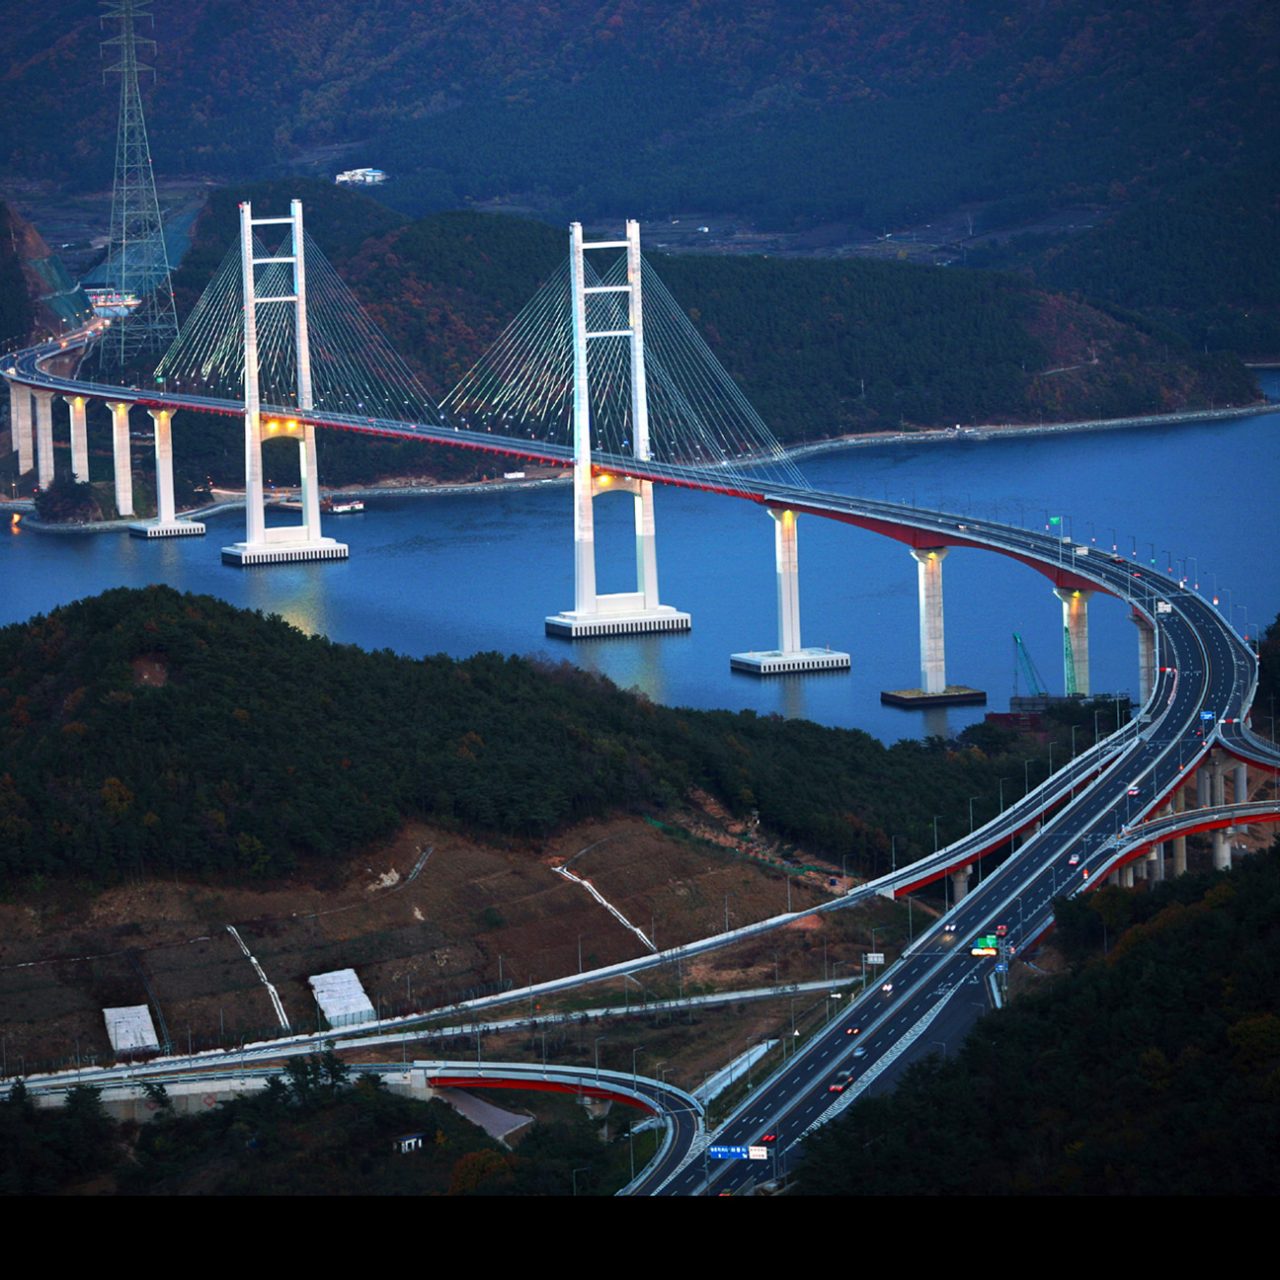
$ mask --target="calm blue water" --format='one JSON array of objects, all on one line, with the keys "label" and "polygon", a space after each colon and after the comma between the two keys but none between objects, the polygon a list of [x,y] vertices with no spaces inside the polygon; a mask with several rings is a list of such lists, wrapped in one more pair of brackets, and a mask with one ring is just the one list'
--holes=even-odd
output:
[{"label": "calm blue water", "polygon": [[[772,523],[756,506],[729,499],[666,489],[657,494],[662,600],[693,614],[691,634],[565,643],[543,635],[543,617],[572,605],[571,494],[567,483],[537,489],[372,501],[363,515],[329,520],[326,531],[350,543],[349,562],[238,570],[220,565],[219,547],[243,536],[242,513],[211,518],[208,537],[149,544],[114,534],[53,536],[24,531],[0,537],[0,623],[19,621],[110,586],[161,582],[280,615],[301,628],[368,648],[464,656],[484,649],[574,661],[665,704],[757,710],[864,729],[884,740],[956,731],[983,715],[980,707],[917,712],[881,707],[879,691],[919,684],[915,565],[902,545],[834,522],[805,517],[799,524],[803,642],[851,651],[853,672],[763,681],[729,672],[730,652],[776,646]],[[1274,498],[1280,412],[1236,421],[1032,439],[856,449],[802,463],[814,486],[1043,526],[1047,513],[1064,515],[1076,539],[1129,553],[1136,539],[1140,559],[1195,557],[1200,583],[1253,630],[1280,611],[1280,518]],[[1013,686],[1012,632],[1019,631],[1053,692],[1062,689],[1061,611],[1046,578],[998,555],[953,549],[944,568],[948,679],[987,690],[991,709],[1004,709]],[[1097,595],[1090,608],[1093,690],[1137,691],[1136,634],[1120,602]],[[630,499],[597,502],[600,589],[628,589],[632,560]],[[1266,374],[1271,395],[1280,390],[1280,375]]]}]

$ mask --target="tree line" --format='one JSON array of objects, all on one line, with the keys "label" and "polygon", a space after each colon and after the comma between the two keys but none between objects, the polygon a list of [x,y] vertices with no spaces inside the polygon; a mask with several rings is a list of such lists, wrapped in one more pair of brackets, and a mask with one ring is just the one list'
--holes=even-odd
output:
[{"label": "tree line", "polygon": [[932,848],[932,815],[964,813],[970,796],[982,821],[996,812],[998,783],[1022,762],[1007,745],[906,740],[888,748],[866,734],[772,716],[664,708],[577,668],[485,653],[462,661],[371,652],[302,634],[280,619],[159,586],[109,591],[0,632],[0,865],[7,877],[70,876],[95,885],[150,873],[274,877],[298,866],[345,857],[415,816],[482,835],[538,841],[568,822],[616,811],[658,814],[682,803],[691,786],[706,789],[743,817],[756,809],[767,830],[850,869],[887,869],[892,835],[900,864]]}]

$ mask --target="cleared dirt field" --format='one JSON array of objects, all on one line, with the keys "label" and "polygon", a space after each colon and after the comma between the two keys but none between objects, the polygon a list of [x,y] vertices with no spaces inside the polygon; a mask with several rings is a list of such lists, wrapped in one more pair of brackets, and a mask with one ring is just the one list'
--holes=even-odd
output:
[{"label": "cleared dirt field", "polygon": [[[391,842],[322,872],[323,880],[298,878],[260,888],[147,880],[88,897],[59,887],[0,904],[0,1018],[10,1074],[65,1060],[104,1060],[110,1055],[103,1007],[149,1003],[157,1029],[178,1050],[234,1044],[283,1032],[264,986],[226,926],[233,925],[276,989],[293,1029],[319,1027],[307,976],[352,967],[382,1015],[424,1010],[481,994],[620,961],[646,951],[643,941],[580,885],[555,871],[566,863],[639,930],[666,948],[731,927],[786,911],[790,877],[793,908],[814,904],[832,890],[823,874],[785,874],[756,837],[717,812],[690,813],[684,831],[664,829],[632,817],[583,824],[542,845],[486,845],[421,824],[410,824]],[[778,938],[645,980],[675,990],[821,976],[810,937],[793,943]],[[842,936],[843,924],[819,927],[825,939]]]}]

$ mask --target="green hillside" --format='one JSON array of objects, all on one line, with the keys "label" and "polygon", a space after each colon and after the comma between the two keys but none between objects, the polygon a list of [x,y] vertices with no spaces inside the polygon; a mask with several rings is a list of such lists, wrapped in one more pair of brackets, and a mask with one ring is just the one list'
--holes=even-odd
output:
[{"label": "green hillside", "polygon": [[[144,78],[151,144],[160,172],[260,178],[299,164],[329,174],[343,163],[379,165],[394,175],[386,194],[413,215],[479,198],[514,197],[557,214],[650,214],[684,207],[732,212],[772,224],[851,217],[874,229],[968,201],[1109,199],[1112,186],[1156,188],[1201,166],[1216,168],[1266,143],[1276,114],[1276,10],[1261,0],[1209,6],[1184,0],[1119,8],[1105,0],[937,0],[927,5],[881,0],[832,0],[818,5],[710,0],[690,7],[651,0],[565,0],[553,6],[462,0],[252,4],[247,0],[158,1],[141,34],[156,37],[156,79]],[[2,0],[7,62],[0,83],[0,165],[10,173],[101,186],[110,176],[118,93],[101,78],[99,5],[76,0],[43,10]]]},{"label": "green hillside", "polygon": [[1173,185],[1167,190],[1141,195],[1099,226],[1075,237],[1014,236],[970,257],[971,264],[1019,270],[1040,287],[1076,293],[1101,304],[1139,313],[1201,352],[1231,351],[1248,357],[1280,356],[1280,264],[1275,249],[1280,240],[1280,162],[1265,150],[1248,164]]},{"label": "green hillside", "polygon": [[767,827],[813,852],[871,870],[888,862],[890,829],[897,834],[899,863],[929,849],[933,814],[962,811],[973,796],[979,813],[995,811],[999,778],[1016,772],[1013,756],[906,740],[888,749],[866,734],[753,714],[666,709],[579,670],[486,653],[458,662],[441,656],[418,660],[336,644],[212,599],[155,588],[112,591],[0,632],[0,874],[70,876],[101,885],[146,872],[272,876],[298,865],[343,857],[417,815],[484,834],[536,839],[571,821],[620,809],[654,814],[680,802],[692,784],[705,788],[743,815],[756,808]]}]

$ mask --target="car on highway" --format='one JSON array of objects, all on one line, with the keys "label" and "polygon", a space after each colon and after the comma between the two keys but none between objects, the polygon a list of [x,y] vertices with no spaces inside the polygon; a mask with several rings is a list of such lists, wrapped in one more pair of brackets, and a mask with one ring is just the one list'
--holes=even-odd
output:
[{"label": "car on highway", "polygon": [[858,1035],[860,1032],[860,1026],[856,1025],[851,1025],[846,1028],[846,1035]]},{"label": "car on highway", "polygon": [[884,983],[881,988],[882,993],[886,995],[891,995],[893,990],[893,983],[890,981]]},{"label": "car on highway", "polygon": [[1074,853],[1069,857],[1067,865],[1070,867],[1074,867],[1080,864],[1080,853]]},{"label": "car on highway", "polygon": [[867,1052],[865,1045],[860,1045],[854,1049],[853,1056],[855,1059],[865,1057]]},{"label": "car on highway", "polygon": [[1127,793],[1131,797],[1138,796],[1141,791],[1141,786],[1136,782],[1130,786]]}]

